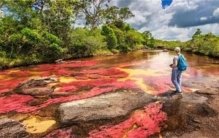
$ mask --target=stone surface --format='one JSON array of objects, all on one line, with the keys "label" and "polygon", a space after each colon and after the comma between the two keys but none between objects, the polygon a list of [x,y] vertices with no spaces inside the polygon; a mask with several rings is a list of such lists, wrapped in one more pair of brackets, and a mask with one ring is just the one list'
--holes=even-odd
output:
[{"label": "stone surface", "polygon": [[192,93],[174,94],[162,95],[154,98],[154,99],[163,103],[163,111],[167,113],[168,117],[168,119],[166,123],[166,128],[164,128],[164,130],[161,134],[163,138],[181,138],[206,137],[211,138],[215,137],[219,137],[219,130],[218,103],[219,99],[218,101],[219,96],[217,95],[213,95],[217,93],[216,91],[212,92],[207,91],[203,90],[199,90],[203,92],[202,93],[198,92],[198,93],[194,92]]},{"label": "stone surface", "polygon": [[26,131],[24,126],[18,122],[10,119],[0,119],[0,138],[24,138],[28,136],[28,133]]},{"label": "stone surface", "polygon": [[61,104],[58,110],[59,115],[59,119],[61,123],[71,123],[81,121],[101,120],[102,119],[111,119],[122,116],[126,116],[127,115],[132,111],[137,108],[143,107],[144,106],[152,101],[151,95],[148,94],[143,92],[123,91],[121,92],[116,92],[104,94],[94,97],[82,100],[79,100]]},{"label": "stone surface", "polygon": [[57,78],[51,77],[41,77],[43,78],[39,78],[31,79],[20,84],[13,90],[15,93],[28,95],[37,96],[44,96],[49,95],[54,91],[54,87],[48,86],[47,85],[47,84],[57,82],[58,80]]}]

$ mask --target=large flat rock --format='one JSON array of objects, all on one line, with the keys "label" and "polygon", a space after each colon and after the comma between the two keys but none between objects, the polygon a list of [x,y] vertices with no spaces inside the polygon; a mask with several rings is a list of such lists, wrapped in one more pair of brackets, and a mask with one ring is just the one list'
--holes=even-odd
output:
[{"label": "large flat rock", "polygon": [[65,124],[67,123],[71,123],[81,121],[101,120],[102,119],[110,119],[127,115],[128,114],[132,111],[137,108],[143,107],[144,106],[152,101],[152,96],[148,94],[141,91],[135,91],[137,92],[129,91],[119,91],[121,92],[116,92],[104,94],[94,97],[86,99],[74,101],[66,103],[61,104],[59,108],[58,107],[59,119],[60,122]]}]

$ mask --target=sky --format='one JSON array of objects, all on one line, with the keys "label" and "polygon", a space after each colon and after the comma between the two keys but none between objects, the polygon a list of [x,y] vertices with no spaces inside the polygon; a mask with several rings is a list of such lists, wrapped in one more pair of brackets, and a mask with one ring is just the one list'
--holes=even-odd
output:
[{"label": "sky", "polygon": [[216,35],[219,35],[219,0],[112,0],[110,4],[120,7],[128,7],[131,11],[136,16],[125,21],[133,26],[136,29],[141,32],[150,31],[156,39],[169,40],[176,40],[185,41],[189,40],[198,28],[200,28],[203,34],[211,32]]}]

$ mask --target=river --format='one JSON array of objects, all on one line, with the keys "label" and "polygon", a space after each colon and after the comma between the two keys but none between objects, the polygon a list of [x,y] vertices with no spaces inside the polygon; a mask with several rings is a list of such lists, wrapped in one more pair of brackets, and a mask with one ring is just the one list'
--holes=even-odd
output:
[{"label": "river", "polygon": [[[83,99],[95,96],[117,90],[124,89],[139,89],[149,94],[156,95],[170,91],[174,89],[170,79],[171,69],[169,66],[172,62],[175,52],[163,52],[159,50],[139,50],[139,51],[111,56],[79,59],[75,60],[69,60],[59,64],[43,64],[9,69],[0,72],[0,95],[1,93],[0,102],[1,107],[0,109],[1,117],[8,117],[17,120],[22,120],[25,126],[44,120],[39,118],[34,115],[49,116],[54,115],[45,110],[50,109],[53,105],[74,100]],[[55,89],[54,92],[61,92],[70,93],[70,96],[50,97],[43,97],[40,103],[36,104],[32,103],[38,98],[27,95],[16,94],[11,91],[20,83],[26,81],[29,79],[41,77],[47,77],[50,76],[58,78],[58,82],[51,84]],[[183,74],[183,83],[191,79],[204,80],[209,77],[214,78],[219,78],[219,64],[218,59],[216,59],[189,53],[183,53],[189,65],[187,70]],[[28,127],[28,132],[33,133],[42,133],[56,123],[53,117],[46,119],[47,122],[43,122],[33,127]],[[191,92],[196,90],[197,88],[183,86],[183,92]],[[46,123],[48,127],[41,127]]]}]

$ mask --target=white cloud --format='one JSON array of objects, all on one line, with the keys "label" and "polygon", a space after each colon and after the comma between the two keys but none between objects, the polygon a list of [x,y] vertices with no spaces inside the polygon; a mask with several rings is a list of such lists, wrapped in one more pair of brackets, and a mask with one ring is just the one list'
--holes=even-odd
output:
[{"label": "white cloud", "polygon": [[219,16],[219,8],[218,8],[214,10],[213,15],[214,17],[218,18]]},{"label": "white cloud", "polygon": [[219,0],[173,0],[172,4],[164,9],[163,9],[161,4],[161,0],[112,0],[117,2],[117,6],[122,7],[123,5],[129,7],[131,11],[136,15],[132,18],[126,21],[130,23],[133,27],[137,29],[141,32],[146,31],[146,30],[151,32],[155,38],[167,40],[180,40],[184,41],[190,39],[195,32],[197,28],[201,29],[203,33],[207,33],[211,32],[215,34],[219,34],[219,26],[218,21],[219,23],[219,19],[215,18],[219,16]]},{"label": "white cloud", "polygon": [[200,20],[203,21],[207,20],[209,18],[205,17],[201,17]]}]

